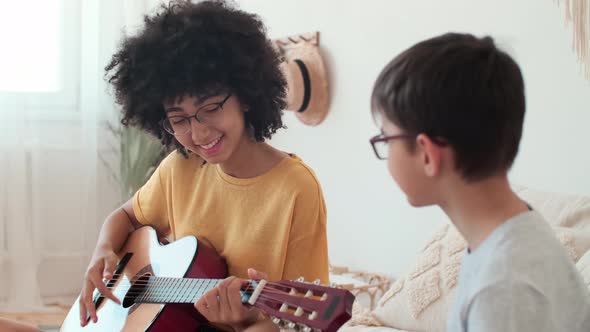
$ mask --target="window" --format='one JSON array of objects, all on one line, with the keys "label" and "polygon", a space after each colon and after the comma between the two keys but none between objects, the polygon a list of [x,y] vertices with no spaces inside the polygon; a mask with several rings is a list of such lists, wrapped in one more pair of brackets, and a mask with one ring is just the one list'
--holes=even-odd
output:
[{"label": "window", "polygon": [[34,109],[46,109],[59,108],[63,111],[75,109],[77,104],[77,89],[80,71],[80,5],[78,0],[29,0],[27,1],[12,1],[4,3],[0,15],[0,39],[3,44],[0,54],[0,103],[3,110],[8,105],[25,105]]}]

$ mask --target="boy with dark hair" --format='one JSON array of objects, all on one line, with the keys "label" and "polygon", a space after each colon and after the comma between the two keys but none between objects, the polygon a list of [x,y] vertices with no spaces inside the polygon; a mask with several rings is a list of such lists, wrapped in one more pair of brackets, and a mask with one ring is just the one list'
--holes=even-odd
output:
[{"label": "boy with dark hair", "polygon": [[382,71],[375,84],[372,97],[372,111],[382,133],[371,139],[377,157],[388,161],[389,171],[413,206],[439,205],[470,244],[461,268],[455,301],[448,322],[448,331],[458,332],[491,331],[562,331],[575,332],[590,331],[590,295],[574,265],[542,216],[516,195],[510,187],[507,174],[517,154],[525,111],[524,83],[519,67],[509,55],[498,49],[491,37],[479,38],[466,34],[449,33],[416,44],[392,60]]}]

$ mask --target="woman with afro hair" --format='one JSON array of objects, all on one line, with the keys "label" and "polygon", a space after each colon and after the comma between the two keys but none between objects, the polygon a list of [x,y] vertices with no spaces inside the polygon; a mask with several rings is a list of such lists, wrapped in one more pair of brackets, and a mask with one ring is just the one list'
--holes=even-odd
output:
[{"label": "woman with afro hair", "polygon": [[[117,261],[116,255],[131,232],[143,225],[152,226],[161,237],[171,236],[176,239],[192,234],[214,248],[226,259],[231,278],[254,278],[261,276],[254,269],[266,272],[269,280],[292,279],[302,276],[309,280],[328,281],[328,261],[326,231],[326,209],[321,189],[314,172],[295,155],[283,152],[264,142],[283,126],[281,118],[285,103],[286,82],[279,68],[281,58],[266,35],[264,27],[258,16],[241,11],[222,1],[176,2],[160,7],[156,13],[145,17],[143,30],[124,39],[106,69],[106,76],[123,111],[122,124],[137,126],[159,138],[164,146],[176,149],[165,158],[145,185],[127,202],[108,217],[102,227],[96,248],[84,278],[80,299],[81,324],[85,325],[88,314],[94,322],[98,319],[91,299],[95,287],[108,298],[118,301],[101,280],[112,277]],[[201,299],[195,306],[209,321],[234,329],[239,329],[260,318],[258,311],[232,307],[240,296],[237,288],[230,294],[225,282]],[[211,305],[210,301],[220,301],[222,305]]]}]

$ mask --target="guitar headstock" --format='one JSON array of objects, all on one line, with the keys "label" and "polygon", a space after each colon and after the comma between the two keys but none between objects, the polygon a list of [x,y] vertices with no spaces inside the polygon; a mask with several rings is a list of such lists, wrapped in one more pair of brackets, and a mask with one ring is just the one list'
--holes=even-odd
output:
[{"label": "guitar headstock", "polygon": [[334,332],[351,318],[354,295],[347,290],[320,285],[319,280],[312,283],[304,282],[301,278],[296,281],[282,281],[261,283],[261,290],[253,305],[262,310],[272,318],[274,323],[282,327],[304,331],[311,331]]}]

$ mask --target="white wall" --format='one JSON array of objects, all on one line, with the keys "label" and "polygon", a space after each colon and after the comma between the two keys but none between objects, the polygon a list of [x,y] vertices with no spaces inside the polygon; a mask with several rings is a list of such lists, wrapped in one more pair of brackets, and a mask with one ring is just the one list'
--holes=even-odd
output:
[{"label": "white wall", "polygon": [[563,10],[552,0],[478,0],[412,1],[406,0],[336,1],[298,0],[246,0],[238,1],[242,9],[260,14],[267,26],[271,37],[280,37],[296,33],[320,30],[321,44],[330,73],[332,102],[329,116],[318,128],[304,127],[291,113],[284,116],[289,129],[278,134],[272,141],[276,146],[299,155],[315,170],[323,186],[329,214],[329,246],[332,263],[398,275],[411,265],[415,254],[430,235],[447,218],[436,208],[412,209],[387,173],[386,164],[375,158],[368,142],[369,137],[377,132],[369,115],[369,98],[373,82],[383,66],[397,54],[420,40],[449,31],[469,32],[478,35],[489,34],[516,58],[524,73],[527,93],[527,112],[521,152],[511,173],[512,181],[545,190],[590,194],[590,153],[586,145],[590,142],[587,126],[590,121],[590,82],[584,80],[571,47],[571,28],[565,28]]}]

